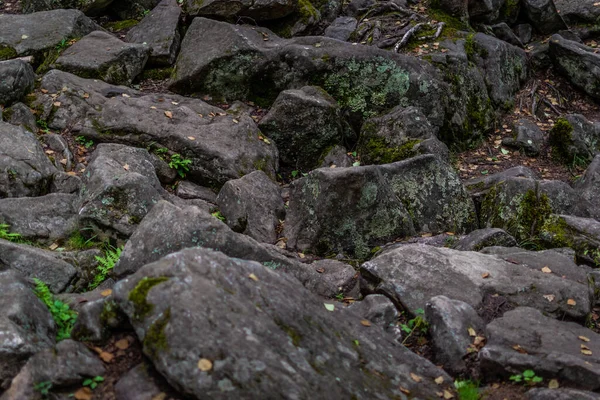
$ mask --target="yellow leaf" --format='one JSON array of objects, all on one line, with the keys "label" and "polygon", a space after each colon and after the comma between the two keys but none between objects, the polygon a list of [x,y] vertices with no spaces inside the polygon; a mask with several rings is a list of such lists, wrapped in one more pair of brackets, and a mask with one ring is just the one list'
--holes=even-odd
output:
[{"label": "yellow leaf", "polygon": [[53,106],[58,107],[62,106],[61,105],[61,102],[56,101],[56,102],[53,103]]},{"label": "yellow leaf", "polygon": [[583,344],[580,345],[581,349],[589,350],[591,349],[587,346]]},{"label": "yellow leaf", "polygon": [[268,139],[264,138],[263,141],[264,143],[269,144],[270,144],[270,141]]},{"label": "yellow leaf", "polygon": [[585,355],[592,355],[592,351],[591,350],[587,350],[583,349],[582,351],[581,349],[581,353]]},{"label": "yellow leaf", "polygon": [[49,248],[50,250],[54,250],[59,247],[58,243],[54,243],[50,245]]},{"label": "yellow leaf", "polygon": [[481,275],[483,279],[488,279],[486,278],[490,277],[490,275],[487,271],[486,273],[484,273]]},{"label": "yellow leaf", "polygon": [[444,399],[449,400],[454,398],[454,396],[450,391],[446,390],[444,390]]},{"label": "yellow leaf", "polygon": [[198,367],[201,371],[206,372],[211,370],[213,366],[213,364],[210,360],[203,358],[201,359],[200,359],[198,363]]},{"label": "yellow leaf", "polygon": [[444,380],[443,376],[438,376],[440,377],[435,378],[435,383],[439,385],[443,384]]},{"label": "yellow leaf", "polygon": [[114,355],[110,353],[103,351],[99,354],[99,356],[103,361],[107,363],[111,362],[114,358]]},{"label": "yellow leaf", "polygon": [[187,138],[192,141],[196,140],[196,138],[192,136],[188,136]]},{"label": "yellow leaf", "polygon": [[552,271],[549,267],[545,266],[540,270],[544,273],[548,274],[552,273]]},{"label": "yellow leaf", "polygon": [[125,170],[129,170],[129,168],[130,168],[128,164],[124,164],[126,165],[123,165],[123,167]]},{"label": "yellow leaf", "polygon": [[577,304],[575,300],[573,299],[568,299],[567,301],[567,305],[571,306],[575,306]]},{"label": "yellow leaf", "polygon": [[559,384],[558,380],[554,379],[553,379],[549,381],[548,388],[552,389],[556,389],[559,388]]},{"label": "yellow leaf", "polygon": [[127,349],[130,345],[128,340],[125,338],[116,342],[115,345],[118,349],[123,350]]},{"label": "yellow leaf", "polygon": [[112,294],[112,289],[105,289],[107,290],[103,290],[100,294],[104,297],[106,297]]},{"label": "yellow leaf", "polygon": [[171,111],[165,111],[164,113],[167,118],[172,119],[173,117],[173,115]]},{"label": "yellow leaf", "polygon": [[579,339],[585,342],[589,342],[590,340],[590,339],[584,336],[578,336],[578,340]]},{"label": "yellow leaf", "polygon": [[473,337],[477,336],[476,335],[476,331],[471,327],[469,327],[468,330],[469,335]]},{"label": "yellow leaf", "polygon": [[371,322],[367,320],[363,320],[365,319],[361,320],[361,324],[364,326],[369,327],[371,326]]},{"label": "yellow leaf", "polygon": [[89,93],[84,93],[83,96],[84,99],[86,99],[90,97]]},{"label": "yellow leaf", "polygon": [[306,258],[305,257],[305,254],[303,253],[298,253],[298,256],[302,259]]},{"label": "yellow leaf", "polygon": [[413,380],[418,383],[422,381],[422,377],[419,376],[413,373],[410,373],[410,375]]},{"label": "yellow leaf", "polygon": [[91,389],[87,387],[83,387],[78,390],[74,393],[74,398],[77,400],[92,400],[93,396]]},{"label": "yellow leaf", "polygon": [[249,278],[255,281],[258,281],[259,280],[257,276],[253,273],[252,272],[249,276]]},{"label": "yellow leaf", "polygon": [[410,390],[409,390],[405,388],[400,386],[399,388],[401,392],[402,392],[407,395],[410,395]]}]

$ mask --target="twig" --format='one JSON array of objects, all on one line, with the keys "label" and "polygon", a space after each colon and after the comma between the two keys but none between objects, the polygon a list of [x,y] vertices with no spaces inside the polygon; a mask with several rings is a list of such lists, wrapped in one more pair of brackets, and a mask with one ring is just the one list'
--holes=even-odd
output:
[{"label": "twig", "polygon": [[542,98],[543,102],[551,108],[557,115],[561,115],[562,113],[558,110],[556,108],[547,98],[543,97]]},{"label": "twig", "polygon": [[399,49],[406,45],[415,34],[416,32],[422,28],[425,24],[426,23],[418,23],[412,28],[404,34],[403,38],[394,46],[394,50],[393,51],[397,53]]},{"label": "twig", "polygon": [[439,22],[437,25],[437,30],[435,34],[427,36],[419,37],[419,40],[434,40],[438,38],[440,36],[445,25],[445,23],[443,22]]}]

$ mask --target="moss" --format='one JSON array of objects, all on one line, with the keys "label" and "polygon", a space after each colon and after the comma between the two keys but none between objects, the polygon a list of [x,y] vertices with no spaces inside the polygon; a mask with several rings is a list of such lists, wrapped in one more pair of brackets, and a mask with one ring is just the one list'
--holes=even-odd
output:
[{"label": "moss", "polygon": [[168,280],[168,277],[144,277],[129,294],[128,299],[133,303],[134,309],[134,317],[140,319],[151,312],[154,306],[147,302],[147,296],[150,290],[155,286]]},{"label": "moss", "polygon": [[112,32],[120,31],[122,30],[131,28],[135,26],[139,23],[139,21],[134,19],[129,19],[127,20],[111,22],[107,23],[104,27],[108,30]]},{"label": "moss", "polygon": [[144,351],[151,359],[155,359],[160,351],[169,350],[168,341],[165,333],[165,329],[170,320],[171,314],[170,309],[167,309],[150,327],[146,333],[143,342]]},{"label": "moss", "polygon": [[52,65],[58,58],[64,49],[53,49],[48,51],[44,53],[43,59],[44,61],[40,64],[36,70],[36,74],[41,75],[45,74],[49,70],[50,70]]},{"label": "moss", "polygon": [[300,16],[303,23],[307,24],[313,21],[318,21],[320,18],[320,13],[313,5],[309,0],[298,0],[298,12]]},{"label": "moss", "polygon": [[557,215],[553,215],[545,221],[541,229],[544,236],[546,236],[545,240],[552,242],[553,245],[557,247],[573,247],[574,244],[569,233],[569,228],[567,224],[564,219]]},{"label": "moss", "polygon": [[18,55],[16,51],[13,47],[6,45],[0,45],[0,61],[8,60],[14,58]]},{"label": "moss", "polygon": [[457,18],[450,15],[445,12],[434,6],[432,7],[428,8],[428,14],[431,18],[440,22],[444,22],[448,28],[457,31],[472,31],[472,29],[467,22],[464,22]]},{"label": "moss", "polygon": [[417,139],[410,140],[399,146],[390,145],[384,138],[374,136],[369,139],[362,149],[361,153],[361,157],[371,163],[378,164],[387,164],[407,159],[415,156],[419,153],[414,147],[422,141]]},{"label": "moss", "polygon": [[149,79],[156,80],[162,80],[169,79],[173,72],[173,68],[161,68],[159,69],[152,69],[144,70],[140,76],[139,75],[139,80],[145,80]]},{"label": "moss", "polygon": [[281,321],[276,319],[274,322],[288,335],[292,342],[292,343],[295,347],[299,347],[302,337],[300,333],[295,329],[285,324]]},{"label": "moss", "polygon": [[551,148],[551,153],[554,158],[562,162],[570,162],[570,154],[569,147],[573,145],[573,136],[572,138],[573,128],[567,119],[561,117],[557,119],[552,129],[550,130],[549,141]]},{"label": "moss", "polygon": [[502,6],[500,10],[500,15],[505,19],[511,19],[516,18],[520,9],[520,0],[506,0]]}]

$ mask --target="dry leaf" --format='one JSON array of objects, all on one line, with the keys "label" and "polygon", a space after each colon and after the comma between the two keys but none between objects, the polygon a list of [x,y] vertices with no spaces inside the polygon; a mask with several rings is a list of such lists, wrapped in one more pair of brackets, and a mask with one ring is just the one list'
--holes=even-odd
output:
[{"label": "dry leaf", "polygon": [[554,379],[553,379],[549,381],[548,388],[552,389],[556,389],[559,388],[559,384],[558,380]]},{"label": "dry leaf", "polygon": [[548,274],[552,273],[552,271],[549,267],[545,266],[540,270],[544,273]]},{"label": "dry leaf", "polygon": [[56,102],[53,103],[53,106],[58,107],[62,106],[61,105],[61,102],[56,101]]},{"label": "dry leaf", "polygon": [[517,344],[518,345],[513,345],[512,348],[520,353],[525,354],[527,354],[526,350],[524,350],[521,346]]},{"label": "dry leaf", "polygon": [[413,373],[410,373],[410,375],[413,380],[418,383],[422,381],[422,377],[419,376]]},{"label": "dry leaf", "polygon": [[196,141],[196,138],[192,136],[191,136],[186,137],[190,140],[194,141],[195,139]]},{"label": "dry leaf", "polygon": [[325,271],[325,269],[321,267],[321,268],[316,269],[316,272],[320,273],[324,273]]},{"label": "dry leaf", "polygon": [[110,353],[103,351],[99,354],[99,356],[103,361],[107,363],[111,362],[114,358],[114,355]]},{"label": "dry leaf", "polygon": [[174,102],[176,101],[171,101],[171,104],[176,105],[180,104],[176,102]]},{"label": "dry leaf", "polygon": [[248,277],[253,280],[256,281],[258,281],[259,280],[257,276],[253,273],[251,273]]},{"label": "dry leaf", "polygon": [[240,122],[236,119],[231,120],[236,124],[237,124]]},{"label": "dry leaf", "polygon": [[164,113],[167,118],[172,119],[173,117],[173,115],[171,111],[165,111]]},{"label": "dry leaf", "polygon": [[468,332],[471,337],[475,337],[476,335],[476,331],[471,327],[469,327],[468,330]]},{"label": "dry leaf", "polygon": [[44,89],[41,89],[41,92],[45,94],[48,93],[48,90]]},{"label": "dry leaf", "polygon": [[115,345],[118,349],[122,350],[126,350],[130,345],[129,341],[125,338],[116,342]]},{"label": "dry leaf", "polygon": [[123,167],[125,170],[129,170],[129,168],[130,168],[128,164],[124,164],[126,165],[123,165]]},{"label": "dry leaf", "polygon": [[160,392],[151,398],[151,400],[165,400],[167,398],[167,394],[164,392]]},{"label": "dry leaf", "polygon": [[410,390],[407,389],[400,386],[399,389],[402,392],[407,395],[410,395]]},{"label": "dry leaf", "polygon": [[67,164],[67,159],[65,158],[61,159],[60,162],[61,164],[66,166]]},{"label": "dry leaf", "polygon": [[83,96],[84,99],[86,99],[90,97],[89,93],[84,93]]},{"label": "dry leaf", "polygon": [[157,107],[155,106],[151,106],[150,109],[157,109]]},{"label": "dry leaf", "polygon": [[454,397],[454,396],[450,391],[446,390],[444,390],[444,399],[449,400],[449,399],[453,399]]},{"label": "dry leaf", "polygon": [[370,321],[363,319],[362,321],[361,319],[361,323],[363,326],[370,327],[372,325]]},{"label": "dry leaf", "polygon": [[486,339],[482,336],[476,336],[473,343],[475,346],[479,346],[483,344],[485,340]]},{"label": "dry leaf", "polygon": [[484,273],[481,275],[483,279],[485,279],[489,277],[491,275],[487,272],[485,273]]},{"label": "dry leaf", "polygon": [[589,350],[591,349],[587,346],[583,344],[580,345],[581,349]]},{"label": "dry leaf", "polygon": [[91,389],[87,387],[83,387],[78,390],[74,393],[74,398],[77,400],[92,400],[93,396]]},{"label": "dry leaf", "polygon": [[201,359],[200,359],[198,363],[198,367],[201,371],[206,372],[211,370],[213,366],[213,364],[210,360],[203,358]]},{"label": "dry leaf", "polygon": [[131,96],[125,93],[124,94],[123,92],[122,97],[128,98],[132,97]]},{"label": "dry leaf", "polygon": [[50,250],[54,250],[58,248],[59,247],[58,243],[54,243],[50,245],[49,248]]},{"label": "dry leaf", "polygon": [[568,299],[567,301],[567,305],[571,306],[575,306],[577,304],[575,300],[573,299]]},{"label": "dry leaf", "polygon": [[587,355],[592,355],[592,351],[591,350],[587,350],[583,349],[581,351],[582,354]]},{"label": "dry leaf", "polygon": [[555,297],[555,295],[550,294],[548,295],[544,295],[542,296],[550,302],[554,301]]},{"label": "dry leaf", "polygon": [[298,256],[302,259],[306,258],[305,257],[305,254],[303,253],[298,253]]},{"label": "dry leaf", "polygon": [[578,340],[579,339],[585,342],[589,342],[590,340],[590,339],[584,336],[578,336]]},{"label": "dry leaf", "polygon": [[100,294],[104,297],[106,297],[112,294],[112,289],[105,289],[107,290],[103,290]]},{"label": "dry leaf", "polygon": [[443,376],[438,376],[440,377],[435,378],[435,383],[439,385],[443,384],[444,380]]}]

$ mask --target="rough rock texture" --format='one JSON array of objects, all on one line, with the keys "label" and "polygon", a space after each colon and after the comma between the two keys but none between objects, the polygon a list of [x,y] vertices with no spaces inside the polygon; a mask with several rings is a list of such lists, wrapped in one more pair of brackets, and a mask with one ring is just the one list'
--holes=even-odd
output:
[{"label": "rough rock texture", "polygon": [[[450,378],[432,364],[399,345],[378,326],[363,327],[357,314],[327,311],[321,300],[299,286],[295,280],[272,271],[257,263],[229,258],[220,253],[204,249],[187,249],[146,266],[132,276],[115,285],[115,298],[128,316],[143,344],[144,351],[157,369],[175,388],[188,395],[218,399],[232,398],[257,398],[267,393],[280,398],[306,398],[317,392],[321,398],[382,399],[401,396],[400,387],[421,398],[434,398],[440,387],[433,380],[440,376],[450,384]],[[213,367],[209,373],[197,367],[209,361]],[[421,378],[418,384],[409,375],[410,371]],[[250,273],[258,279],[249,280]]]},{"label": "rough rock texture", "polygon": [[557,11],[553,0],[523,0],[521,3],[525,14],[530,22],[536,30],[543,34],[551,34],[563,29],[569,29]]},{"label": "rough rock texture", "polygon": [[54,344],[55,325],[50,313],[44,304],[36,298],[29,284],[15,271],[8,270],[0,272],[0,301],[3,312],[0,316],[0,390],[8,388],[11,378],[17,375],[22,365],[34,354]]},{"label": "rough rock texture", "polygon": [[467,235],[459,240],[452,248],[456,250],[469,251],[478,251],[485,247],[492,246],[504,246],[509,247],[518,246],[515,238],[502,229],[496,228],[485,228],[472,231]]},{"label": "rough rock texture", "polygon": [[587,120],[582,114],[568,114],[558,120],[550,131],[549,140],[552,147],[552,155],[556,158],[558,162],[571,163],[580,160],[584,162],[591,161],[596,154],[600,154],[600,122]]},{"label": "rough rock texture", "polygon": [[516,166],[518,167],[513,167],[498,173],[471,179],[465,182],[465,186],[475,200],[480,202],[483,196],[489,193],[492,188],[496,185],[510,178],[525,178],[536,179],[537,177],[536,173],[529,168],[522,166]]},{"label": "rough rock texture", "polygon": [[521,119],[514,125],[515,135],[511,138],[504,138],[502,142],[504,145],[516,148],[522,150],[526,154],[530,156],[537,156],[540,152],[541,148],[544,143],[544,134],[536,124],[527,119]]},{"label": "rough rock texture", "polygon": [[549,245],[556,247],[569,247],[576,251],[578,259],[591,265],[600,266],[600,253],[598,250],[600,247],[600,222],[594,219],[588,218],[583,218],[566,215],[551,215],[545,222],[540,232],[540,237]]},{"label": "rough rock texture", "polygon": [[[218,188],[228,180],[237,178],[255,170],[262,170],[274,179],[278,163],[278,155],[276,147],[259,139],[260,132],[252,119],[244,115],[235,118],[224,113],[219,108],[211,106],[201,100],[168,94],[145,94],[125,87],[115,86],[98,81],[82,79],[70,74],[58,71],[49,71],[42,80],[42,88],[50,92],[37,100],[44,104],[44,117],[49,118],[48,125],[54,129],[64,129],[71,125],[74,135],[81,135],[99,142],[121,143],[142,148],[149,147],[157,151],[180,154],[182,159],[190,159],[189,171],[182,171],[191,181]],[[58,110],[52,111],[53,101],[60,101],[62,105]],[[55,100],[49,95],[59,93]],[[66,92],[61,91],[63,87],[69,88]]]},{"label": "rough rock texture", "polygon": [[93,31],[64,51],[53,64],[54,68],[73,73],[84,78],[98,78],[108,83],[119,84],[130,84],[135,77],[142,71],[149,57],[150,48],[146,45],[125,43],[104,31]]},{"label": "rough rock texture", "polygon": [[600,17],[600,11],[597,6],[594,6],[595,0],[554,0],[557,9],[560,10],[560,15],[569,26],[579,23],[595,23],[598,17]]},{"label": "rough rock texture", "polygon": [[[150,365],[145,362],[141,363],[124,374],[119,380],[115,386],[115,392],[116,400],[138,400],[159,399],[166,394],[165,389],[168,385],[162,376]],[[168,398],[174,400],[178,400],[181,398],[177,395],[169,394]]]},{"label": "rough rock texture", "polygon": [[212,203],[216,204],[217,200],[217,195],[211,189],[197,185],[191,182],[187,181],[180,181],[175,192],[177,196],[183,199],[200,199]]},{"label": "rough rock texture", "polygon": [[0,106],[8,106],[15,102],[20,100],[33,89],[35,76],[31,65],[21,60],[10,60],[0,62],[0,76],[2,77],[0,80]]},{"label": "rough rock texture", "polygon": [[163,0],[138,24],[129,31],[125,40],[130,43],[134,43],[147,44],[151,49],[151,53],[148,62],[149,65],[163,66],[169,66],[173,64],[176,58],[180,45],[179,22],[182,12],[176,0]]},{"label": "rough rock texture", "polygon": [[574,185],[575,189],[579,191],[581,197],[589,202],[595,210],[600,210],[600,155],[597,155],[590,164],[581,178]]},{"label": "rough rock texture", "polygon": [[556,389],[540,388],[536,388],[528,391],[526,394],[528,400],[600,400],[600,394],[581,390],[562,388]]},{"label": "rough rock texture", "polygon": [[76,8],[88,15],[98,15],[108,7],[114,0],[25,0],[21,1],[23,13],[31,13],[59,9],[67,9]]},{"label": "rough rock texture", "polygon": [[355,30],[358,22],[356,18],[343,16],[337,18],[326,28],[324,32],[324,36],[343,41],[347,41]]},{"label": "rough rock texture", "polygon": [[37,130],[36,119],[32,112],[25,104],[18,102],[7,108],[3,109],[3,119],[7,122],[13,125],[19,125],[30,131],[35,133]]},{"label": "rough rock texture", "polygon": [[[538,310],[527,307],[521,307],[504,314],[502,318],[496,319],[487,326],[487,344],[479,353],[482,372],[487,377],[505,377],[530,369],[535,370],[536,375],[550,379],[557,379],[563,386],[573,386],[587,390],[597,390],[600,386],[600,368],[596,355],[600,353],[600,336],[591,330],[575,323],[559,321],[546,317]],[[582,354],[582,344],[591,351],[591,355]],[[517,345],[525,351],[523,353],[513,350]],[[581,335],[591,340],[585,342],[579,339]]]},{"label": "rough rock texture", "polygon": [[468,0],[468,11],[470,18],[475,21],[484,22],[488,23],[494,21],[498,18],[501,6],[502,6],[503,2],[498,0]]},{"label": "rough rock texture", "polygon": [[125,20],[129,19],[138,18],[142,15],[148,10],[151,10],[159,4],[161,0],[121,0],[115,1],[111,4],[110,10],[118,15],[121,19]]},{"label": "rough rock texture", "polygon": [[217,204],[228,226],[236,232],[245,234],[260,242],[275,243],[277,239],[277,228],[281,220],[285,219],[285,210],[279,186],[268,178],[263,171],[255,171],[239,179],[229,181],[225,183],[216,199]]},{"label": "rough rock texture", "polygon": [[22,15],[0,15],[0,61],[19,56],[34,56],[37,63],[41,63],[45,58],[44,53],[53,49],[65,39],[79,38],[99,28],[95,23],[78,10],[54,10]]},{"label": "rough rock texture", "polygon": [[89,349],[82,343],[71,340],[63,340],[54,347],[40,352],[31,357],[12,382],[10,387],[0,398],[1,400],[26,399],[37,399],[38,394],[34,386],[42,382],[51,382],[53,394],[62,389],[69,389],[73,385],[80,385],[82,381],[89,377],[104,376],[105,370],[102,361]]},{"label": "rough rock texture", "polygon": [[0,223],[9,224],[11,232],[20,234],[26,240],[38,240],[49,245],[54,241],[67,239],[72,232],[77,228],[77,211],[74,206],[77,195],[59,193],[39,197],[25,198],[12,198],[0,199]]},{"label": "rough rock texture", "polygon": [[[373,292],[382,293],[412,313],[417,309],[424,308],[426,301],[432,296],[443,295],[453,299],[464,301],[476,309],[492,294],[503,296],[510,305],[525,305],[537,308],[559,319],[564,315],[580,320],[586,317],[590,310],[591,303],[587,284],[580,284],[522,266],[516,265],[493,256],[474,252],[459,251],[416,244],[409,244],[395,247],[385,251],[361,266],[361,290],[369,293]],[[567,304],[568,299],[574,299],[577,305],[571,306]],[[545,295],[554,295],[553,302],[548,301]]]},{"label": "rough rock texture", "polygon": [[43,149],[34,134],[22,128],[0,121],[0,198],[9,197],[39,196],[47,193],[54,174],[56,170],[44,153]]},{"label": "rough rock texture", "polygon": [[314,170],[305,177],[293,182],[283,235],[288,238],[287,246],[292,249],[309,250],[325,256],[334,252],[347,252],[363,259],[370,254],[372,247],[379,246],[399,236],[408,236],[418,232],[454,231],[459,232],[471,229],[477,224],[473,204],[460,182],[452,170],[433,155],[426,155],[395,163],[377,166],[342,168],[325,168]]},{"label": "rough rock texture", "polygon": [[364,297],[363,300],[352,303],[347,309],[373,323],[377,324],[386,329],[391,327],[395,327],[400,314],[394,304],[388,298],[383,295],[372,294]]},{"label": "rough rock texture", "polygon": [[252,18],[257,21],[266,21],[285,17],[293,13],[299,7],[297,2],[290,0],[262,0],[258,1],[244,0],[235,1],[225,0],[211,0],[200,2],[192,0],[185,0],[185,6],[187,13],[193,16],[199,16],[216,17],[220,19],[229,17],[240,16],[247,16]]},{"label": "rough rock texture", "polygon": [[352,159],[348,156],[348,152],[344,147],[340,146],[334,146],[328,151],[319,167],[325,167],[329,168],[340,167],[350,167],[353,163]]},{"label": "rough rock texture", "polygon": [[296,169],[309,170],[318,165],[328,149],[335,145],[340,145],[344,143],[345,136],[349,136],[351,131],[343,119],[338,105],[335,100],[320,87],[307,86],[300,89],[286,90],[279,94],[266,116],[261,119],[259,127],[264,134],[278,146],[281,163]]}]

